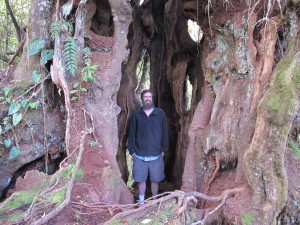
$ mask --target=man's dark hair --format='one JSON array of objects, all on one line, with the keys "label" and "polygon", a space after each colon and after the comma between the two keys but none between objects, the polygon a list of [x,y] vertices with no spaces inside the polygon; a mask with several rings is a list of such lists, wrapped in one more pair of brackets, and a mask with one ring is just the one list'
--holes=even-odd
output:
[{"label": "man's dark hair", "polygon": [[152,91],[153,90],[147,89],[146,89],[142,91],[141,94],[141,99],[143,99],[144,94],[147,93],[151,93],[152,95],[152,99],[154,96],[154,95]]}]

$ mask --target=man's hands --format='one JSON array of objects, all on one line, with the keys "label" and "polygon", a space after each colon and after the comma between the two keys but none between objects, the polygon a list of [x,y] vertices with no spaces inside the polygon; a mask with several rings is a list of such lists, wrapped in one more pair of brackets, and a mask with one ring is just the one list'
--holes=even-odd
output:
[{"label": "man's hands", "polygon": [[162,157],[164,157],[165,153],[163,151],[162,153]]}]

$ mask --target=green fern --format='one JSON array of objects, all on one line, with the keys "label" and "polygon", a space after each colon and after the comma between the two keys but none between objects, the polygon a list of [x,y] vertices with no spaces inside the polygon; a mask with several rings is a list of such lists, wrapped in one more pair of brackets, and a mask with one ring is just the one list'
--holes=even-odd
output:
[{"label": "green fern", "polygon": [[51,39],[54,40],[59,34],[61,30],[61,21],[57,20],[55,20],[51,25]]},{"label": "green fern", "polygon": [[77,71],[78,64],[77,55],[77,46],[75,42],[72,38],[69,38],[63,41],[65,42],[64,46],[64,60],[66,64],[66,69],[73,75],[75,75]]},{"label": "green fern", "polygon": [[67,27],[68,29],[68,33],[71,37],[74,31],[73,25],[69,22],[68,21],[64,21],[64,23]]},{"label": "green fern", "polygon": [[90,49],[89,47],[85,47],[83,50],[83,59],[84,65],[89,66],[90,66],[92,62],[91,59],[92,54]]}]

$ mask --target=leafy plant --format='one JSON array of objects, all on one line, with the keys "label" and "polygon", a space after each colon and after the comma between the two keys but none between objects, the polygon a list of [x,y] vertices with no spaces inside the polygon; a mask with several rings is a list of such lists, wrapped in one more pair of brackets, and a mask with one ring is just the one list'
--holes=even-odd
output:
[{"label": "leafy plant", "polygon": [[11,89],[9,87],[5,87],[3,88],[4,92],[4,96],[7,97],[10,92]]},{"label": "leafy plant", "polygon": [[92,54],[90,48],[88,47],[84,47],[82,53],[83,51],[83,60],[85,65],[87,66],[91,65],[92,62],[91,59]]},{"label": "leafy plant", "polygon": [[54,52],[52,49],[44,49],[42,52],[41,57],[42,55],[42,64],[44,65],[50,60],[52,60]]},{"label": "leafy plant", "polygon": [[75,42],[72,38],[69,38],[63,41],[65,42],[64,46],[64,58],[66,65],[66,69],[73,75],[75,75],[76,74],[78,65],[77,60],[77,46]]},{"label": "leafy plant", "polygon": [[82,79],[84,82],[88,82],[89,79],[93,84],[94,82],[95,84],[97,76],[96,78],[94,75],[95,71],[96,72],[98,65],[88,65],[82,69]]},{"label": "leafy plant", "polygon": [[13,121],[12,119],[13,123],[14,127],[15,126],[19,124],[19,123],[22,119],[23,118],[23,114],[21,113],[15,113],[13,116]]},{"label": "leafy plant", "polygon": [[64,21],[64,24],[67,26],[68,30],[68,34],[71,36],[73,34],[74,30],[73,26],[70,22],[66,21]]},{"label": "leafy plant", "polygon": [[15,147],[12,147],[11,151],[10,149],[10,154],[9,159],[13,159],[17,157],[20,153],[20,149],[14,146]]},{"label": "leafy plant", "polygon": [[11,140],[9,139],[5,139],[3,142],[4,146],[7,148],[9,148],[11,145]]},{"label": "leafy plant", "polygon": [[88,135],[89,134],[93,133],[93,128],[88,128],[87,131]]},{"label": "leafy plant", "polygon": [[56,19],[53,23],[52,21],[51,28],[51,39],[54,40],[59,34],[61,30],[61,25],[62,25],[61,21],[57,20]]},{"label": "leafy plant", "polygon": [[82,74],[80,82],[77,82],[73,84],[73,90],[70,91],[70,94],[74,94],[76,95],[72,97],[71,100],[75,100],[80,99],[81,93],[82,92],[86,92],[87,90],[84,86],[83,88],[83,83],[87,83],[89,81],[93,83],[96,82],[96,78],[98,78],[94,76],[95,71],[96,71],[98,66],[96,65],[88,65],[82,69]]},{"label": "leafy plant", "polygon": [[8,115],[12,115],[18,111],[21,107],[20,103],[16,102],[15,102],[11,104],[9,108]]},{"label": "leafy plant", "polygon": [[[9,149],[9,160],[16,158],[20,154],[20,150],[17,143],[15,144],[18,146],[13,146],[13,141],[9,138],[13,135],[5,133],[7,133],[19,124],[22,120],[24,115],[29,108],[34,109],[38,108],[39,102],[30,102],[30,99],[15,100],[18,98],[15,98],[12,102],[10,97],[12,93],[11,92],[11,88],[7,87],[3,87],[3,96],[0,96],[0,104],[10,104],[7,111],[7,115],[0,122],[0,157],[3,157],[4,149]],[[40,72],[36,71],[33,71],[33,79],[36,83],[39,82],[40,76]]]},{"label": "leafy plant", "polygon": [[39,38],[36,38],[32,40],[29,46],[29,48],[28,55],[31,56],[36,54],[40,52],[42,48],[43,49],[45,45],[45,40],[43,40]]},{"label": "leafy plant", "polygon": [[91,147],[95,147],[96,146],[100,144],[96,141],[91,141],[90,144]]},{"label": "leafy plant", "polygon": [[33,71],[32,74],[32,78],[35,83],[38,83],[40,79],[41,75],[41,73],[37,71]]}]

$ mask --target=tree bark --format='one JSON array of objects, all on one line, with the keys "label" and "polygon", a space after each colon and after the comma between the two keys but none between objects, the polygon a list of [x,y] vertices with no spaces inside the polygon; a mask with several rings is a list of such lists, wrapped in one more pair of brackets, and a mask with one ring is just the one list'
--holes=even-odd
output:
[{"label": "tree bark", "polygon": [[31,42],[35,38],[39,38],[45,41],[45,48],[49,49],[51,41],[49,33],[49,29],[51,22],[53,6],[53,0],[45,0],[41,5],[39,0],[32,0],[29,16],[26,41],[20,61],[14,73],[14,80],[25,80],[29,81],[32,80],[32,71],[40,71],[44,77],[45,73],[41,68],[40,63],[40,54],[36,54],[32,56],[28,56],[28,48]]}]

